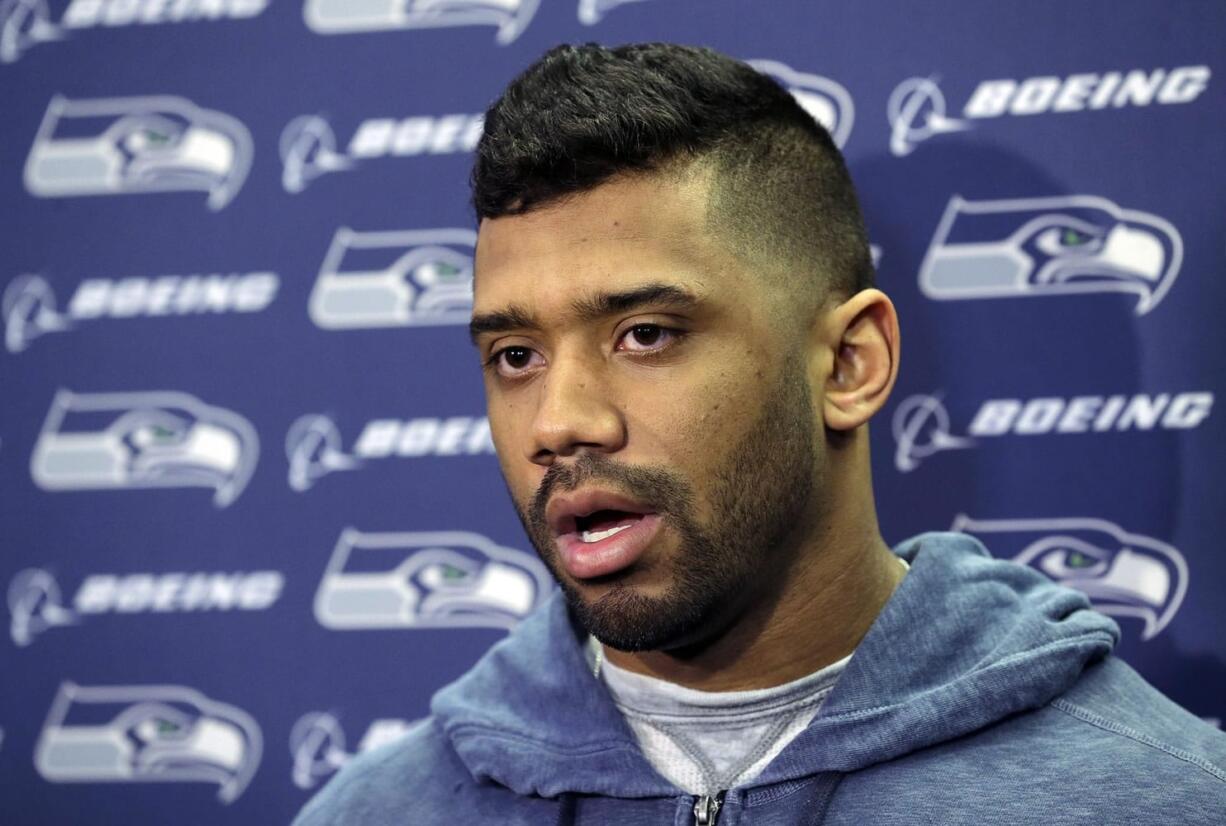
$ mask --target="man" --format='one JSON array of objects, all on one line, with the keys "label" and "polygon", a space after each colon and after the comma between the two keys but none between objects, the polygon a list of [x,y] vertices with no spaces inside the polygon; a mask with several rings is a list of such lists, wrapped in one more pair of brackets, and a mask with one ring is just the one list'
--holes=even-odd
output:
[{"label": "man", "polygon": [[560,585],[560,593],[432,702],[432,717],[399,742],[355,760],[301,813],[298,823],[796,824],[1226,822],[1226,737],[1174,705],[1109,654],[1119,631],[1083,598],[1024,567],[991,559],[973,539],[953,534],[922,535],[891,551],[878,533],[870,479],[867,422],[885,403],[899,369],[899,331],[893,304],[876,289],[857,201],[842,159],[825,131],[775,82],[738,62],[704,49],[648,45],[557,47],[515,80],[488,113],[472,179],[479,227],[472,336],[483,365],[490,423],[503,475],[528,535]]}]

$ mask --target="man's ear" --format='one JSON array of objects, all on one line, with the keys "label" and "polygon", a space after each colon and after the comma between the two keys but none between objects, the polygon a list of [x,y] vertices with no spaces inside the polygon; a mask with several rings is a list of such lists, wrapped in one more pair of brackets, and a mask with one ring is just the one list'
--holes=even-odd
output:
[{"label": "man's ear", "polygon": [[868,289],[859,292],[827,313],[824,328],[824,337],[833,354],[833,365],[825,383],[823,404],[824,422],[828,428],[840,431],[850,431],[868,421],[885,403],[896,379],[900,353],[900,335],[896,311],[890,299],[880,290]]}]

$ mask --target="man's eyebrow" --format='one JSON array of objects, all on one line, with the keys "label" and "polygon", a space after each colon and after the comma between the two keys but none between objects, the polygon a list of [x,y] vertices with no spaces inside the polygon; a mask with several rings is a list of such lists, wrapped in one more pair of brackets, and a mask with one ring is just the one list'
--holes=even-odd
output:
[{"label": "man's eyebrow", "polygon": [[469,324],[469,337],[475,347],[479,336],[486,333],[501,332],[516,329],[533,328],[537,326],[535,318],[523,308],[517,305],[512,305],[504,310],[474,315]]},{"label": "man's eyebrow", "polygon": [[[577,298],[571,303],[572,312],[581,321],[590,321],[650,304],[668,304],[685,308],[695,308],[702,302],[694,293],[675,285],[660,283],[650,283],[624,291],[603,293]],[[518,305],[511,305],[502,310],[474,315],[469,325],[469,334],[474,346],[479,335],[494,332],[503,332],[514,329],[539,328],[539,324],[533,315]]]},{"label": "man's eyebrow", "polygon": [[572,303],[572,311],[580,320],[590,321],[621,312],[625,312],[645,305],[662,304],[678,305],[687,308],[695,308],[700,302],[699,298],[689,291],[675,285],[660,283],[650,283],[621,292],[609,293],[599,293],[595,295],[577,298]]}]

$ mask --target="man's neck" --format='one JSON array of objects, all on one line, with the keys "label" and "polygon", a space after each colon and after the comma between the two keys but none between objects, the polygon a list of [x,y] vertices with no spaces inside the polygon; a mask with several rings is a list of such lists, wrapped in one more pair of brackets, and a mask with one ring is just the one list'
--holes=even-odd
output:
[{"label": "man's neck", "polygon": [[906,570],[875,531],[864,543],[828,543],[820,552],[801,554],[783,578],[777,592],[757,598],[716,640],[678,653],[668,651],[626,652],[604,647],[606,659],[624,669],[704,691],[732,691],[771,687],[798,679],[846,657],[855,649],[903,577]]}]

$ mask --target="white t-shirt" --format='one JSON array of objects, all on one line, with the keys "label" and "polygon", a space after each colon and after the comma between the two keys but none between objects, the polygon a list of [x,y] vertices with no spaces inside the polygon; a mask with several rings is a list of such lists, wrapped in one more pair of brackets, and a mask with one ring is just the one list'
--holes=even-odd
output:
[{"label": "white t-shirt", "polygon": [[598,640],[588,637],[588,663],[605,684],[616,706],[626,719],[649,763],[664,777],[689,794],[710,795],[751,782],[814,719],[852,655],[797,680],[770,688],[728,692],[710,692],[687,688],[623,669],[605,660]]}]

